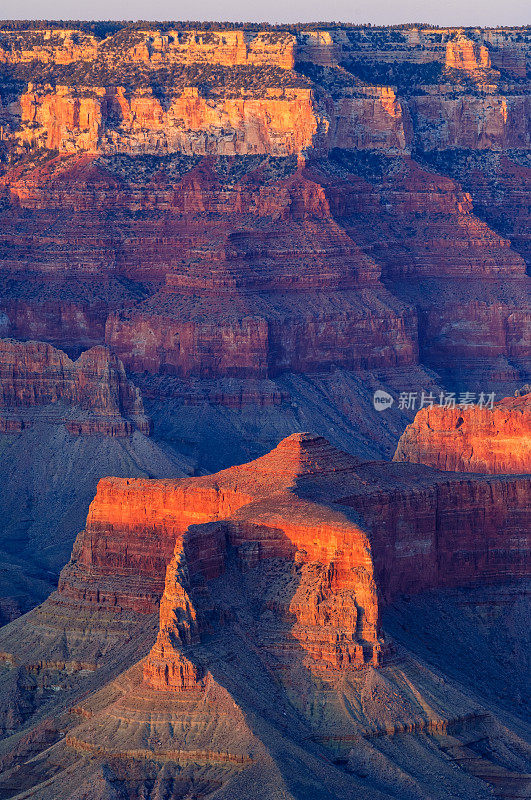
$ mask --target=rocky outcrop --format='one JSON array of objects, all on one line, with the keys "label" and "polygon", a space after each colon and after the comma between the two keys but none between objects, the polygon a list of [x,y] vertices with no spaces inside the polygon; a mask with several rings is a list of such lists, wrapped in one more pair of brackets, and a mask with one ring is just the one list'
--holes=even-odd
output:
[{"label": "rocky outcrop", "polygon": [[528,148],[531,140],[531,131],[529,127],[529,96],[525,94],[513,94],[496,91],[495,85],[489,93],[481,95],[457,95],[449,84],[446,88],[429,91],[410,100],[411,112],[415,119],[415,137],[420,148],[426,151],[443,150],[457,148],[476,150],[485,150],[505,148]]},{"label": "rocky outcrop", "polygon": [[55,28],[43,28],[30,30],[1,30],[0,35],[0,64],[8,64],[12,65],[33,63],[65,65],[81,61],[90,62],[96,60],[98,49],[97,38],[80,30]]},{"label": "rocky outcrop", "polygon": [[22,131],[17,136],[19,147],[44,148],[62,153],[99,152],[107,154],[124,153],[138,155],[150,155],[171,153],[233,155],[271,154],[277,156],[285,156],[302,151],[311,145],[317,126],[310,90],[305,88],[267,88],[259,98],[243,91],[239,99],[225,98],[213,101],[201,95],[197,87],[185,87],[181,95],[173,97],[163,105],[150,89],[139,90],[131,97],[122,86],[114,90],[103,87],[92,87],[88,95],[67,86],[30,88],[21,98]]},{"label": "rocky outcrop", "polygon": [[408,106],[398,98],[395,89],[389,85],[378,87],[356,87],[355,97],[347,96],[335,99],[329,127],[327,133],[327,143],[329,148],[340,148],[348,150],[380,150],[390,152],[406,152],[410,150],[412,142],[412,126]]},{"label": "rocky outcrop", "polygon": [[[265,616],[258,629],[265,650],[289,661],[299,651],[304,667],[316,674],[353,669],[382,659],[377,606],[402,594],[449,586],[516,579],[527,574],[528,553],[526,526],[528,479],[454,476],[414,464],[364,463],[331,447],[322,437],[298,433],[282,441],[275,450],[258,460],[205,477],[162,481],[102,479],[88,515],[86,528],[78,537],[70,563],[63,571],[55,601],[109,612],[154,613],[161,597],[159,637],[143,670],[150,687],[180,692],[203,691],[208,668],[193,656],[203,634],[216,628],[234,612],[215,603],[217,581],[242,582],[241,591],[260,598]],[[278,562],[280,573],[265,593],[258,576]]]},{"label": "rocky outcrop", "polygon": [[512,247],[523,256],[529,268],[531,261],[531,250],[527,200],[531,178],[531,170],[527,163],[527,153],[515,150],[486,150],[480,151],[467,150],[432,151],[427,158],[434,168],[451,176],[470,194],[476,214],[488,224],[496,232],[510,239]]},{"label": "rocky outcrop", "polygon": [[10,339],[0,340],[0,411],[9,429],[9,415],[20,413],[36,406],[46,409],[51,420],[65,423],[68,430],[75,435],[94,433],[115,436],[128,436],[136,429],[149,434],[150,424],[145,415],[139,390],[128,381],[122,363],[106,348],[101,346],[85,351],[75,363],[63,352],[46,343],[38,342],[20,342]]},{"label": "rocky outcrop", "polygon": [[86,528],[78,536],[70,563],[64,569],[60,580],[59,589],[62,596],[115,609],[125,608],[142,613],[149,613],[157,609],[164,585],[165,570],[177,543],[189,526],[225,516],[252,499],[245,492],[223,491],[199,478],[196,492],[189,480],[171,481],[124,480],[110,478],[101,480],[88,514]]},{"label": "rocky outcrop", "polygon": [[491,69],[491,61],[488,49],[485,45],[476,42],[463,35],[460,35],[447,43],[446,50],[445,67],[448,69],[455,69],[462,70],[473,73],[481,69]]},{"label": "rocky outcrop", "polygon": [[398,97],[393,86],[360,87],[353,94],[327,102],[322,109],[315,101],[312,90],[306,87],[269,87],[260,95],[242,90],[239,98],[211,98],[202,95],[198,86],[184,87],[180,95],[172,95],[163,103],[150,88],[137,89],[132,96],[126,87],[110,88],[98,86],[83,91],[67,86],[30,86],[21,97],[21,130],[14,136],[18,152],[48,149],[64,154],[89,153],[144,155],[165,155],[169,153],[224,156],[266,154],[286,156],[315,148],[335,148],[398,151],[409,151],[413,142],[426,151],[453,148],[487,149],[528,147],[531,135],[528,123],[529,99],[525,95],[499,92],[495,83],[485,96],[457,94],[451,84],[432,87],[406,101]]},{"label": "rocky outcrop", "polygon": [[[295,37],[287,32],[250,32],[242,30],[168,30],[163,33],[159,30],[155,29],[150,31],[140,31],[132,37],[132,47],[125,52],[133,60],[145,61],[151,65],[172,64],[193,64],[202,63],[229,66],[241,66],[245,65],[272,66],[290,69],[294,66],[294,52]],[[107,48],[112,58],[112,46]]]},{"label": "rocky outcrop", "polygon": [[[361,153],[344,153],[336,157],[342,172],[341,179],[331,179],[327,175],[313,174],[315,181],[321,178],[333,217],[348,233],[382,268],[382,277],[386,283],[391,280],[415,278],[417,283],[423,278],[457,279],[456,287],[463,275],[494,278],[502,274],[517,278],[525,275],[525,265],[521,257],[512,249],[509,239],[494,232],[476,213],[470,194],[456,181],[422,166],[408,156],[398,158],[392,155],[374,155],[367,157]],[[378,221],[378,229],[369,229],[367,225],[368,217]],[[401,220],[400,231],[396,227],[396,218]]]},{"label": "rocky outcrop", "polygon": [[394,460],[424,464],[439,469],[483,473],[528,473],[531,467],[531,394],[502,400],[489,407],[482,407],[473,404],[454,408],[446,408],[436,405],[418,412],[413,423],[407,427],[398,445]]},{"label": "rocky outcrop", "polygon": [[[460,390],[498,392],[512,391],[526,377],[530,327],[526,298],[528,290],[524,259],[511,247],[506,234],[505,213],[500,207],[496,233],[479,217],[471,197],[458,183],[421,166],[413,160],[388,156],[368,159],[361,154],[343,154],[336,159],[344,171],[340,181],[327,179],[323,181],[332,213],[336,220],[375,262],[382,265],[382,280],[391,293],[416,309],[420,361],[437,371],[443,383],[450,381]],[[513,219],[515,233],[525,230],[524,218],[527,212],[523,208]],[[520,193],[508,188],[502,207],[508,209],[513,193],[517,210],[523,199],[516,200]],[[378,227],[368,228],[368,217],[378,220]],[[489,223],[496,213],[493,209],[489,214]]]},{"label": "rocky outcrop", "polygon": [[[307,296],[305,310],[294,314],[294,305],[289,299],[276,301],[257,297],[254,313],[235,316],[235,308],[230,309],[226,301],[210,302],[210,318],[205,318],[206,303],[194,299],[190,303],[193,316],[187,319],[186,301],[162,295],[160,304],[125,315],[109,317],[106,331],[106,341],[132,371],[162,372],[187,377],[196,376],[207,378],[227,376],[261,378],[285,372],[304,372],[340,366],[352,369],[405,365],[415,362],[415,347],[411,337],[415,321],[407,310],[398,309],[390,296],[381,290],[377,292],[344,292],[335,297],[334,308],[314,291]],[[176,311],[183,308],[180,318]],[[169,308],[165,314],[163,303]]]}]

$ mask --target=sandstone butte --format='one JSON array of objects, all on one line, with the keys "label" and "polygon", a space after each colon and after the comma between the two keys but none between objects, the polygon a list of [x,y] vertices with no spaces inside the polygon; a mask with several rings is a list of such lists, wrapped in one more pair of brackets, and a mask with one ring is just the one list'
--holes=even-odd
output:
[{"label": "sandstone butte", "polygon": [[445,408],[437,405],[419,410],[412,424],[408,425],[399,442],[394,457],[394,461],[424,464],[442,470],[498,474],[531,472],[531,393],[500,400],[491,408],[472,405],[461,408]]},{"label": "sandstone butte", "polygon": [[150,422],[145,414],[139,390],[127,379],[123,364],[106,346],[97,346],[85,351],[76,361],[72,361],[65,353],[44,342],[20,342],[10,339],[0,339],[0,430],[7,433],[23,429],[32,425],[32,417],[38,411],[38,418],[54,423],[64,424],[69,432],[75,435],[86,434],[100,434],[119,437],[128,436],[136,429],[147,435],[150,431]]},{"label": "sandstone butte", "polygon": [[208,585],[226,572],[233,560],[252,582],[252,570],[265,559],[280,559],[292,564],[288,587],[278,587],[279,597],[271,601],[270,612],[283,620],[291,619],[287,642],[276,642],[275,648],[301,648],[309,668],[318,671],[351,669],[380,662],[382,649],[378,608],[401,593],[525,577],[528,567],[528,549],[525,519],[530,479],[523,477],[476,477],[434,471],[420,465],[360,461],[331,447],[321,436],[293,434],[260,459],[210,476],[175,480],[101,479],[84,528],[77,538],[70,563],[63,570],[54,603],[94,605],[101,613],[124,610],[147,614],[156,610],[161,596],[159,636],[144,666],[144,679],[155,688],[179,691],[203,685],[199,669],[190,664],[187,656],[216,622]]},{"label": "sandstone butte", "polygon": [[447,69],[458,69],[473,74],[477,71],[482,69],[489,70],[492,66],[489,51],[485,45],[475,42],[463,35],[459,35],[452,41],[447,44],[445,64]]},{"label": "sandstone butte", "polygon": [[[26,733],[4,757],[5,780],[20,779],[28,759],[38,758],[25,785],[32,787],[48,779],[54,797],[70,797],[75,790],[96,799],[100,787],[118,781],[124,796],[133,798],[141,785],[152,787],[154,778],[184,795],[198,784],[251,800],[267,774],[263,797],[268,798],[295,773],[314,787],[332,782],[332,797],[373,798],[374,785],[386,800],[406,778],[427,762],[441,770],[450,789],[441,797],[487,797],[471,777],[507,787],[525,785],[524,767],[500,768],[497,760],[461,759],[462,751],[433,762],[420,744],[428,737],[428,752],[464,747],[483,730],[493,747],[518,748],[522,742],[498,727],[480,705],[410,656],[397,658],[394,642],[382,632],[381,613],[401,597],[437,590],[446,604],[460,587],[466,587],[460,602],[478,587],[500,591],[505,614],[514,588],[529,571],[529,476],[517,475],[478,475],[438,471],[416,463],[364,462],[334,448],[321,436],[306,433],[289,436],[266,456],[212,475],[172,480],[102,478],[57,590],[42,605],[0,630],[0,660],[6,675],[1,723],[8,737],[19,724]],[[386,762],[385,780],[369,766],[360,771],[355,764],[378,757],[371,742],[393,742],[399,734],[400,752],[413,760],[406,772],[395,769],[396,755]]]}]

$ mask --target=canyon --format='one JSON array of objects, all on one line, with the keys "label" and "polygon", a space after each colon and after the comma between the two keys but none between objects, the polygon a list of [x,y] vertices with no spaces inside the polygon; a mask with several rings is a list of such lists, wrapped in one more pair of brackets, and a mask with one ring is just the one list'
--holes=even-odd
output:
[{"label": "canyon", "polygon": [[[434,28],[418,25],[383,28],[334,24],[284,26],[101,22],[1,22],[0,27],[0,506],[0,796],[59,800],[271,799],[476,800],[529,797],[529,354],[531,350],[529,301],[529,29]],[[387,393],[387,408],[376,406],[375,392]]]},{"label": "canyon", "polygon": [[[526,792],[525,747],[518,718],[525,719],[525,677],[521,676],[503,701],[492,682],[485,695],[470,694],[448,674],[444,681],[386,628],[399,625],[406,605],[421,597],[423,620],[431,607],[430,592],[452,605],[464,586],[468,607],[480,606],[489,587],[492,614],[499,594],[506,621],[518,612],[529,570],[529,475],[478,475],[439,471],[419,464],[363,461],[330,445],[322,436],[305,433],[291,435],[260,459],[207,476],[159,480],[102,478],[56,592],[34,610],[0,630],[4,756],[3,792],[15,781],[45,797],[78,790],[95,797],[115,786],[132,798],[140,785],[148,792],[171,791],[182,797],[200,783],[212,796],[271,797],[277,790],[295,798],[331,780],[332,796],[390,797],[397,779],[408,797],[426,797],[427,785],[419,767],[419,750],[446,776],[441,798],[462,790],[475,797],[488,797],[490,782]],[[491,748],[463,771],[444,753],[465,750],[483,732]],[[513,663],[491,643],[491,657],[506,676]],[[474,610],[469,622],[477,627],[467,647],[486,647]],[[461,652],[461,679],[474,664],[473,651]],[[385,741],[399,737],[401,755],[386,753]],[[288,748],[290,768],[281,753]]]}]

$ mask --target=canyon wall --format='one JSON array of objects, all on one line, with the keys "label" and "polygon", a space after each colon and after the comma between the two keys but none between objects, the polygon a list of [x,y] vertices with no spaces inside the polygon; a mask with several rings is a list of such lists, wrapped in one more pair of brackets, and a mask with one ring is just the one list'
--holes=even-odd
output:
[{"label": "canyon wall", "polygon": [[[185,380],[268,379],[288,374],[315,374],[335,368],[354,372],[428,366],[448,383],[491,383],[505,391],[526,379],[529,319],[525,310],[528,209],[521,191],[529,133],[528,90],[522,67],[530,53],[525,30],[391,29],[212,30],[116,26],[102,39],[91,31],[43,28],[2,31],[2,142],[0,270],[4,335],[45,340],[73,351],[105,342],[132,372],[175,376]],[[496,182],[488,178],[496,152]]]},{"label": "canyon wall", "polygon": [[310,147],[318,123],[312,110],[310,89],[301,88],[267,88],[264,97],[244,96],[238,99],[222,98],[216,102],[200,96],[198,87],[185,87],[182,94],[173,98],[166,109],[149,88],[139,90],[136,96],[128,97],[124,88],[91,87],[89,97],[66,86],[33,90],[32,85],[29,92],[20,97],[22,130],[18,138],[18,148],[44,148],[62,153],[91,152],[141,154],[149,155],[179,152],[189,154],[245,155],[269,153],[276,156],[286,156]]},{"label": "canyon wall", "polygon": [[139,390],[127,379],[123,365],[105,346],[98,346],[84,352],[77,361],[73,361],[63,352],[43,342],[20,342],[3,338],[0,342],[0,414],[7,428],[31,426],[31,410],[35,407],[44,409],[50,421],[64,422],[69,432],[78,435],[96,433],[114,436],[128,436],[135,428],[149,435],[150,423],[145,414]]},{"label": "canyon wall", "polygon": [[489,408],[472,404],[464,407],[446,408],[439,406],[423,409],[418,412],[413,423],[407,427],[400,440],[394,457],[395,461],[422,463],[438,469],[483,473],[528,473],[531,467],[531,394],[502,399]]},{"label": "canyon wall", "polygon": [[[296,36],[288,32],[129,30],[125,28],[99,42],[79,31],[2,31],[1,61],[14,77],[29,78],[26,91],[17,97],[6,84],[4,138],[11,138],[18,152],[46,148],[65,153],[90,152],[151,154],[172,152],[231,154],[271,153],[278,156],[305,150],[337,147],[409,150],[414,142],[425,150],[453,147],[529,147],[525,62],[530,48],[525,34],[500,32],[495,44],[487,31],[446,30],[437,33],[404,31],[302,31]],[[31,64],[47,65],[39,83],[32,80]],[[390,38],[388,51],[381,36]]]},{"label": "canyon wall", "polygon": [[[155,445],[200,473],[255,458],[292,431],[313,429],[365,458],[391,457],[414,412],[394,405],[383,414],[376,412],[371,397],[382,387],[398,401],[401,392],[482,391],[505,397],[528,379],[530,334],[526,261],[529,257],[527,60],[530,41],[526,29],[373,29],[336,26],[283,30],[189,29],[184,25],[83,25],[73,30],[50,25],[2,27],[0,38],[0,334],[18,340],[43,341],[77,359],[88,348],[109,348],[109,388],[94,384],[89,364],[80,369],[103,409],[74,407],[61,373],[48,376],[59,402],[2,410],[0,425],[8,436],[36,437],[43,417],[59,420],[62,434],[108,432],[127,449],[152,418]],[[175,474],[151,451],[139,474]],[[142,388],[147,415],[128,394],[127,380]],[[115,357],[130,374],[125,380]]]}]

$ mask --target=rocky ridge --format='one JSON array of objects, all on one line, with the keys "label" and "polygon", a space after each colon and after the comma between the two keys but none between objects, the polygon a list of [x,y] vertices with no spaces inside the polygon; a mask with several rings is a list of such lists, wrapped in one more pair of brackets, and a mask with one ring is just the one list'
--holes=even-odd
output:
[{"label": "rocky ridge", "polygon": [[0,414],[5,432],[20,430],[31,425],[31,408],[42,407],[49,421],[63,422],[70,433],[77,435],[94,433],[113,436],[128,436],[136,429],[145,434],[150,433],[150,423],[145,414],[139,390],[127,379],[122,363],[105,346],[98,346],[84,352],[77,361],[73,361],[63,352],[43,342],[18,342],[12,339],[2,339],[0,343]]},{"label": "rocky ridge", "polygon": [[0,585],[0,622],[4,624],[43,600],[56,586],[59,573],[69,556],[72,544],[100,478],[110,471],[121,475],[168,476],[181,475],[191,470],[186,460],[171,452],[167,455],[150,439],[151,421],[145,413],[139,390],[127,377],[122,363],[106,346],[97,346],[86,350],[75,362],[64,352],[45,342],[0,339],[0,450],[2,462],[2,479],[0,483],[0,501],[3,511],[0,521],[0,559],[2,566]]},{"label": "rocky ridge", "polygon": [[464,407],[446,408],[436,405],[418,412],[413,423],[407,427],[400,440],[394,457],[395,461],[421,463],[438,469],[468,472],[500,474],[529,472],[531,467],[531,394],[525,394],[510,398],[506,398],[494,404],[492,408],[471,404]]},{"label": "rocky ridge", "polygon": [[[172,480],[104,479],[100,484],[57,591],[42,606],[0,632],[5,668],[21,687],[33,685],[32,708],[26,705],[26,687],[8,700],[4,726],[17,718],[25,731],[53,709],[65,739],[56,745],[54,758],[67,767],[88,758],[88,774],[106,764],[129,797],[124,770],[134,770],[134,780],[149,786],[155,774],[164,786],[210,784],[245,793],[245,774],[255,787],[259,768],[277,785],[270,773],[273,762],[283,775],[286,767],[267,730],[271,725],[283,748],[295,746],[297,770],[302,746],[307,758],[325,757],[327,764],[333,752],[354,768],[329,772],[336,796],[378,791],[383,800],[397,777],[358,772],[359,758],[375,758],[371,737],[413,736],[401,748],[417,747],[423,737],[456,748],[484,727],[494,750],[487,758],[497,780],[524,786],[522,748],[507,730],[496,729],[483,708],[451,682],[445,685],[410,655],[397,662],[396,644],[382,634],[381,613],[403,595],[462,586],[513,585],[528,572],[525,516],[530,484],[524,476],[482,476],[439,472],[420,465],[361,461],[330,446],[322,437],[301,433],[283,440],[274,451],[257,460],[210,476]],[[465,796],[486,797],[485,771],[473,765],[458,776]],[[18,775],[29,787],[43,778],[48,758],[40,745],[27,751],[17,736],[20,764],[37,752],[36,773]],[[400,780],[422,782],[417,767],[410,765]],[[54,680],[63,689],[52,699],[46,689]],[[161,601],[157,639],[153,625],[159,597]],[[499,762],[498,748],[513,753],[508,762]],[[276,709],[263,700],[274,696]],[[156,764],[166,764],[163,778]],[[65,702],[71,714],[60,715]]]}]

